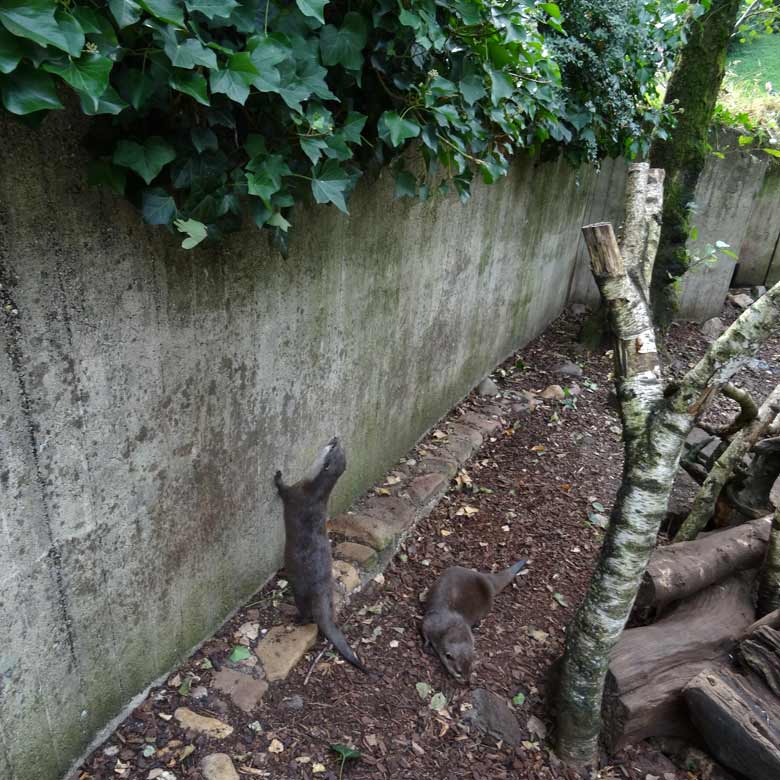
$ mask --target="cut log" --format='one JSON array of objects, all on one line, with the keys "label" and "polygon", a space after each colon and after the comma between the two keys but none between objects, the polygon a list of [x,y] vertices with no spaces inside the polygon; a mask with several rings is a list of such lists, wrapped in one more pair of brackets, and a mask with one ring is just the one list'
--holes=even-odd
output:
[{"label": "cut log", "polygon": [[705,741],[712,755],[722,764],[753,780],[777,780],[780,776],[780,700],[754,675],[740,676],[726,665],[700,673],[685,687],[684,696],[692,721]]},{"label": "cut log", "polygon": [[652,625],[625,631],[611,655],[606,683],[603,716],[604,725],[603,734],[609,750],[613,752],[649,736],[689,736],[690,725],[681,696],[683,687],[706,667],[722,662],[754,619],[752,600],[752,575],[742,574],[710,587],[681,602],[664,618]]},{"label": "cut log", "polygon": [[637,608],[655,607],[660,608],[674,601],[689,597],[699,591],[740,571],[759,567],[765,557],[772,520],[771,515],[736,527],[703,535],[692,541],[673,544],[658,549],[653,553],[645,574],[635,603]]},{"label": "cut log", "polygon": [[780,697],[780,631],[766,626],[755,631],[751,636],[739,643],[739,657],[744,665],[757,674],[776,696]]}]

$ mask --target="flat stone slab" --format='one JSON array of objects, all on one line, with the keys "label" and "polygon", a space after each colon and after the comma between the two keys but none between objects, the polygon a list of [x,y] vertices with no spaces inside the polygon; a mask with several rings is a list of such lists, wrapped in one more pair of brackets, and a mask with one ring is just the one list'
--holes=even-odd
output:
[{"label": "flat stone slab", "polygon": [[229,669],[222,669],[212,678],[212,686],[230,697],[234,704],[246,713],[252,712],[258,705],[268,688],[268,683],[264,680],[257,679],[249,675]]},{"label": "flat stone slab", "polygon": [[380,550],[388,546],[395,536],[395,529],[382,520],[368,515],[344,513],[336,516],[329,521],[330,529],[336,533],[371,547],[375,550]]},{"label": "flat stone slab", "polygon": [[336,586],[346,594],[348,594],[355,590],[360,584],[360,576],[357,568],[350,563],[342,560],[334,560],[332,566],[334,579]]},{"label": "flat stone slab", "polygon": [[451,435],[448,439],[447,443],[440,447],[440,452],[446,457],[453,458],[457,463],[461,464],[468,460],[477,448],[469,437],[465,437],[456,435]]},{"label": "flat stone slab", "polygon": [[371,547],[353,542],[342,542],[335,547],[334,554],[339,559],[356,563],[362,566],[370,566],[374,561],[376,557],[376,552]]},{"label": "flat stone slab", "polygon": [[472,412],[468,412],[461,418],[464,425],[473,428],[479,432],[484,436],[491,436],[499,432],[502,426],[499,421]]},{"label": "flat stone slab", "polygon": [[459,466],[458,462],[453,458],[442,455],[438,456],[433,455],[422,458],[416,465],[415,470],[418,474],[435,473],[443,474],[450,479],[454,477],[458,470]]},{"label": "flat stone slab", "polygon": [[233,733],[233,727],[215,718],[200,715],[185,707],[180,707],[175,710],[174,717],[185,730],[192,732],[196,734],[201,734],[216,739],[223,739],[229,736]]},{"label": "flat stone slab", "polygon": [[519,745],[523,738],[523,733],[516,717],[507,704],[503,697],[484,689],[475,689],[471,694],[473,709],[466,712],[463,718],[465,722],[490,735],[497,739],[505,742],[513,747]]},{"label": "flat stone slab", "polygon": [[201,762],[201,770],[205,780],[240,780],[239,775],[235,768],[231,759],[227,754],[221,753],[207,755]]},{"label": "flat stone slab", "polygon": [[443,474],[437,473],[429,473],[415,478],[408,484],[407,490],[414,503],[419,506],[424,506],[445,492],[449,484],[449,478]]},{"label": "flat stone slab", "polygon": [[448,423],[447,428],[449,434],[468,439],[475,449],[481,447],[483,440],[482,434],[473,427],[458,423]]},{"label": "flat stone slab", "polygon": [[274,626],[266,635],[256,648],[255,652],[262,664],[267,678],[271,682],[284,679],[316,641],[318,629],[315,623],[299,626]]}]

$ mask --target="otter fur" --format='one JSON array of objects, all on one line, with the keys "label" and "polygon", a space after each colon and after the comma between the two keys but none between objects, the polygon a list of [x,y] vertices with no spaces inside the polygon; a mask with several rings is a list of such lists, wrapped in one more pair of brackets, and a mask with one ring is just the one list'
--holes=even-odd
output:
[{"label": "otter fur", "polygon": [[433,648],[448,672],[460,682],[468,681],[474,657],[474,639],[472,630],[491,610],[494,597],[510,584],[526,564],[524,559],[507,569],[496,573],[483,573],[457,566],[447,568],[431,588],[426,599],[426,608],[421,630],[426,648]]},{"label": "otter fur", "polygon": [[325,529],[327,504],[333,488],[346,467],[346,456],[338,438],[334,437],[319,453],[303,478],[295,484],[287,485],[283,482],[281,471],[277,471],[274,481],[284,506],[285,538],[285,568],[292,585],[301,623],[316,623],[322,633],[348,662],[363,672],[367,671],[350,647],[334,621],[331,547]]}]

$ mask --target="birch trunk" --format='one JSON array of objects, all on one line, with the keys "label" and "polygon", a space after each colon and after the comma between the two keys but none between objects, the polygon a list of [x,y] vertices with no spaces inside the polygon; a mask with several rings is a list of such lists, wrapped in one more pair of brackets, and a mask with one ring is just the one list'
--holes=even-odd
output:
[{"label": "birch trunk", "polygon": [[674,542],[690,541],[696,537],[713,515],[716,502],[724,485],[732,475],[736,466],[765,432],[780,411],[780,386],[778,384],[759,409],[757,417],[736,434],[727,448],[716,461],[696,496],[688,516],[674,537]]},{"label": "birch trunk", "polygon": [[[753,355],[780,314],[780,282],[750,308],[712,345],[702,360],[687,373],[676,390],[666,394],[658,361],[648,301],[647,276],[653,257],[621,256],[610,224],[604,223],[583,227],[594,276],[605,301],[615,339],[616,384],[624,432],[625,459],[623,477],[599,559],[584,600],[568,628],[557,699],[557,753],[567,764],[584,765],[594,760],[600,731],[603,690],[610,652],[616,644],[628,618],[664,516],[683,445],[697,415],[726,381]],[[638,197],[634,188],[645,181],[662,179],[663,172],[649,171],[646,178],[636,172],[647,164],[631,166],[627,203]],[[645,210],[646,219],[656,218],[652,207]]]}]

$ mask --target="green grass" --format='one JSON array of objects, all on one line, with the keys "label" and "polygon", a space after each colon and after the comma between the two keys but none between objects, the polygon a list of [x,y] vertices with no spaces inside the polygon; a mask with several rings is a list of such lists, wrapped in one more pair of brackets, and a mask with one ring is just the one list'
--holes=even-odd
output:
[{"label": "green grass", "polygon": [[771,82],[776,91],[780,91],[780,35],[766,35],[755,40],[735,47],[729,58],[728,69],[737,81],[746,85],[757,85],[763,92],[765,82]]}]

